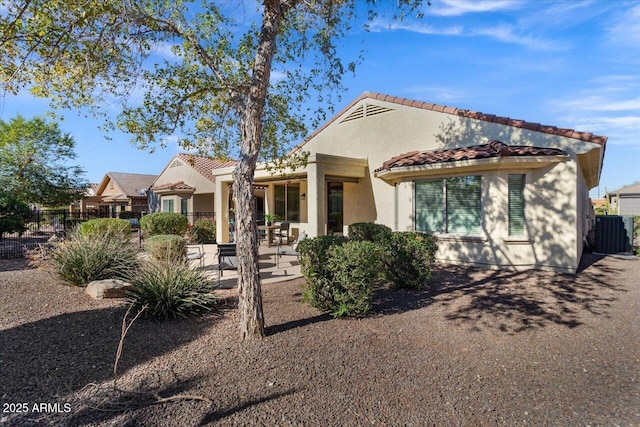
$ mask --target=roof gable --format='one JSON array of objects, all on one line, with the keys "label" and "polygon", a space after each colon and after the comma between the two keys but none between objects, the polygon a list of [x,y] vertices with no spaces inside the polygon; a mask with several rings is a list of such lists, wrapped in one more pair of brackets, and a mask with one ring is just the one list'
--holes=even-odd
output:
[{"label": "roof gable", "polygon": [[[359,102],[367,100],[374,100],[387,102],[405,106],[438,112],[471,119],[479,120],[492,123],[548,134],[594,143],[603,146],[603,155],[608,137],[597,135],[587,132],[578,131],[573,129],[564,128],[505,117],[448,106],[419,101],[371,92],[365,92],[344,108],[331,119],[306,138],[302,143],[295,147],[292,151],[298,150],[319,133],[331,124],[337,121],[346,113]],[[363,112],[359,111],[362,107],[359,107],[341,120],[346,121],[364,117]]]},{"label": "roof gable", "polygon": [[233,160],[213,159],[207,157],[184,153],[180,153],[175,158],[189,165],[200,174],[212,182],[215,182],[215,177],[212,172],[215,169],[230,167],[237,163]]},{"label": "roof gable", "polygon": [[154,175],[140,174],[131,173],[107,172],[100,185],[96,193],[96,194],[101,195],[104,191],[110,181],[113,181],[114,185],[118,187],[121,192],[128,197],[137,197],[141,196],[141,191],[149,188],[158,176]]}]

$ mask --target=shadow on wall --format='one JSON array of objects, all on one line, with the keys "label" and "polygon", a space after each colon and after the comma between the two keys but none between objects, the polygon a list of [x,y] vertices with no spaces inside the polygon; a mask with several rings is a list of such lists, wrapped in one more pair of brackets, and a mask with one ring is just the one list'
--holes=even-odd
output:
[{"label": "shadow on wall", "polygon": [[[578,166],[574,162],[560,163],[531,171],[526,178],[528,189],[525,193],[525,234],[533,244],[517,245],[510,246],[502,242],[508,227],[508,207],[506,202],[501,205],[492,204],[493,194],[498,191],[505,197],[507,192],[506,171],[504,176],[497,177],[491,183],[482,185],[482,235],[487,236],[487,240],[482,242],[473,242],[456,240],[441,241],[441,245],[446,245],[449,254],[454,254],[457,258],[449,260],[481,264],[490,264],[528,268],[538,266],[561,268],[566,271],[576,268],[582,242],[578,232],[576,184],[559,178],[564,173],[576,173],[570,169]],[[435,137],[444,149],[482,144],[494,139],[525,145],[530,144],[535,145],[536,141],[522,140],[518,133],[524,130],[491,123],[460,118],[460,123],[454,118],[442,127]],[[416,219],[411,212],[408,219],[414,224]],[[523,173],[527,170],[517,170],[511,173]],[[544,136],[540,136],[539,145],[543,142]],[[468,219],[467,226],[471,226],[472,219]],[[491,238],[498,233],[498,238]]]},{"label": "shadow on wall", "polygon": [[399,291],[379,290],[374,298],[376,302],[375,311],[382,314],[396,314],[433,305],[443,308],[445,318],[460,326],[467,327],[473,330],[497,330],[502,333],[513,334],[554,324],[572,328],[583,324],[582,318],[588,314],[606,316],[612,303],[619,298],[624,289],[608,283],[608,279],[619,270],[598,262],[602,258],[587,252],[583,260],[583,267],[577,275],[537,271],[507,271],[483,270],[469,267],[446,265],[436,265],[427,287],[421,291]]}]

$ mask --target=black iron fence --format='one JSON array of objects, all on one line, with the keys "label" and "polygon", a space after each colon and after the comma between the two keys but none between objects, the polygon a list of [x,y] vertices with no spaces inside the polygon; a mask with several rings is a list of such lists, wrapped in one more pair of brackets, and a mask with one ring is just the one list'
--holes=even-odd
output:
[{"label": "black iron fence", "polygon": [[[54,239],[63,238],[66,234],[80,223],[92,219],[104,217],[109,217],[109,214],[101,213],[72,212],[65,210],[35,210],[22,212],[0,212],[0,258],[17,258],[24,257],[27,252]],[[200,218],[215,219],[214,212],[191,212],[184,215],[188,217],[190,225],[195,223]],[[135,218],[140,218],[143,214],[136,212],[122,212],[117,215],[124,219]]]}]

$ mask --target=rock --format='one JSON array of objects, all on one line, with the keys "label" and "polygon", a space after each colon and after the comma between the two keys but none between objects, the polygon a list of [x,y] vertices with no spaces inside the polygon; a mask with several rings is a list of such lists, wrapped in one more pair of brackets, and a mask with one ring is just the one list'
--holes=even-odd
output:
[{"label": "rock", "polygon": [[85,292],[94,299],[113,298],[122,298],[126,296],[126,290],[132,287],[129,283],[116,279],[105,279],[90,282],[86,287]]}]

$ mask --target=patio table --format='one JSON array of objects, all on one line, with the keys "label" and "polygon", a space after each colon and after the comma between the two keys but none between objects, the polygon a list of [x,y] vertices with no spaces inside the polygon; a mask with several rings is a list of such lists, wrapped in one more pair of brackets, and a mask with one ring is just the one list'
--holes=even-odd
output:
[{"label": "patio table", "polygon": [[272,241],[271,237],[272,237],[273,230],[280,229],[280,226],[275,224],[270,226],[264,225],[259,225],[257,229],[262,230],[266,232],[266,236],[268,247],[272,247],[271,241]]}]

